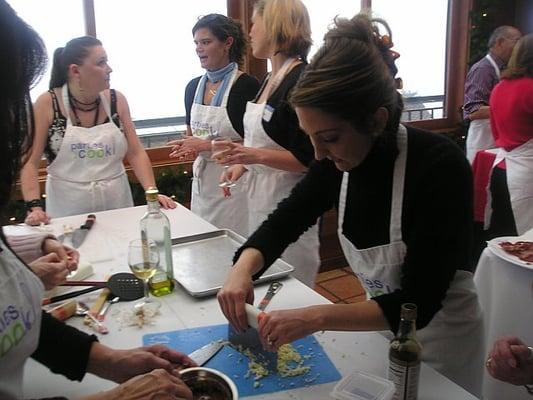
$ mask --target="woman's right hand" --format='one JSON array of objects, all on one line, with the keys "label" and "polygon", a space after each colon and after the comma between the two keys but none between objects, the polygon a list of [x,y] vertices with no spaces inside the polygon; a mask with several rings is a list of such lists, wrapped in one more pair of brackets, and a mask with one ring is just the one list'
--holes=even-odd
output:
[{"label": "woman's right hand", "polygon": [[42,208],[38,207],[34,207],[27,215],[25,221],[26,224],[31,225],[40,225],[41,223],[48,224],[50,223],[50,218],[49,216]]},{"label": "woman's right hand", "polygon": [[237,332],[244,332],[248,327],[247,318],[245,308],[245,303],[253,304],[254,297],[252,277],[246,270],[239,268],[236,264],[232,269],[226,281],[221,289],[217,294],[217,298],[222,311],[230,323]]},{"label": "woman's right hand", "polygon": [[156,369],[149,373],[137,376],[123,383],[107,392],[100,393],[97,395],[87,397],[83,400],[137,400],[148,399],[169,400],[185,399],[192,400],[193,396],[191,391],[180,378],[179,371],[168,372],[162,369]]}]

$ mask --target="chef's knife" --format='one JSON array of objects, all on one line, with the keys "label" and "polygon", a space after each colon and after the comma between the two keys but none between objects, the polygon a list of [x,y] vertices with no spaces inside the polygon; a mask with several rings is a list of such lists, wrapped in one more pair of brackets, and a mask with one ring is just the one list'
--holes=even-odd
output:
[{"label": "chef's knife", "polygon": [[84,224],[82,225],[72,233],[72,243],[74,248],[78,248],[83,242],[94,223],[96,218],[94,214],[89,214]]},{"label": "chef's knife", "polygon": [[192,359],[198,366],[202,366],[216,354],[221,350],[224,345],[222,341],[216,341],[208,344],[194,351],[187,356]]}]

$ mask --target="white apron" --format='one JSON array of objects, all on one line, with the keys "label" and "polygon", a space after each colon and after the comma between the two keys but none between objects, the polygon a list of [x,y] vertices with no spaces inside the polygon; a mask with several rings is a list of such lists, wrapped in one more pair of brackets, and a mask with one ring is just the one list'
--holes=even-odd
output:
[{"label": "white apron", "polygon": [[125,136],[112,120],[109,104],[104,96],[100,93],[100,99],[109,118],[109,122],[89,128],[74,126],[71,122],[67,88],[65,84],[62,89],[63,104],[65,108],[67,121],[64,138],[56,158],[48,167],[48,174],[46,184],[46,211],[52,217],[59,217],[133,206],[131,191],[123,163],[128,146]]},{"label": "white apron", "polygon": [[[490,122],[490,118],[482,119],[471,120],[466,141],[466,155],[471,165],[472,164],[478,151],[490,149],[495,147],[495,142],[492,133]],[[493,67],[499,80],[500,77],[500,71],[496,63],[488,53],[485,57],[486,57]]]},{"label": "white apron", "polygon": [[0,241],[0,294],[0,398],[4,400],[22,399],[23,373],[25,362],[37,348],[41,325],[41,303],[44,292],[44,287],[38,277],[34,274]]},{"label": "white apron", "polygon": [[[496,158],[493,164],[493,168],[503,160],[505,160],[508,191],[509,191],[511,205],[518,235],[521,235],[533,227],[533,138],[529,141],[510,151],[499,148]],[[492,211],[492,200],[489,181],[487,189],[487,203],[485,215],[485,230],[489,227]]]},{"label": "white apron", "polygon": [[[293,187],[304,177],[305,173],[288,172],[263,165],[254,164],[245,166],[248,170],[248,196],[249,218],[249,234],[253,233],[259,226],[276,208],[277,204],[289,195]],[[289,246],[281,256],[281,258],[296,268],[292,275],[311,288],[314,287],[316,275],[320,265],[318,226],[317,223],[310,228],[294,243]],[[265,113],[266,103],[260,103],[248,102],[244,118],[245,139],[243,144],[248,147],[286,150],[270,138],[263,128],[262,121]],[[291,58],[280,71],[281,77],[292,62]]]},{"label": "white apron", "polygon": [[[248,237],[248,216],[246,188],[247,173],[231,189],[231,196],[225,198],[219,184],[219,179],[223,171],[222,167],[212,160],[210,150],[199,154],[193,165],[193,178],[191,200],[191,211],[218,227],[232,230],[243,236]],[[220,107],[193,103],[191,111],[191,120],[190,124],[193,136],[210,141],[211,133],[216,131],[220,137],[225,137],[231,140],[238,141],[242,139],[234,129],[228,116],[227,103],[232,86],[237,78],[238,68],[236,65],[231,80],[224,94]],[[207,80],[204,74],[197,87],[197,92],[201,86],[202,80]]]},{"label": "white apron", "polygon": [[[422,359],[438,371],[476,396],[480,395],[484,356],[483,351],[483,331],[482,316],[471,273],[466,271],[458,270],[446,294],[441,308],[426,327],[417,332],[417,336],[423,346]],[[342,231],[346,202],[349,173],[344,173],[339,197],[338,234],[345,257],[364,288],[368,299],[400,289],[402,268],[407,250],[402,238],[401,224],[406,160],[407,160],[407,132],[404,126],[400,125],[397,138],[399,153],[395,162],[391,208],[390,243],[366,249],[359,250],[344,235]],[[427,268],[431,268],[430,259]]]}]

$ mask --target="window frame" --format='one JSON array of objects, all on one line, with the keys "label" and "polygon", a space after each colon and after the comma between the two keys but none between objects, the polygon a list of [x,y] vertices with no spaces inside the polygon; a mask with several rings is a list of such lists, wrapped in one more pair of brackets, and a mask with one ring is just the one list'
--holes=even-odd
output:
[{"label": "window frame", "polygon": [[[469,15],[472,8],[473,0],[449,0],[447,23],[445,69],[445,86],[443,110],[445,117],[441,118],[407,122],[407,124],[415,127],[433,130],[439,130],[451,128],[457,126],[462,120],[460,108],[463,103],[464,86],[467,69],[469,34]],[[254,0],[227,0],[227,15],[241,21],[246,33],[250,29]],[[265,60],[260,60],[253,57],[249,48],[244,61],[243,70],[261,80],[266,73],[267,64]],[[94,0],[83,0],[83,4],[86,34],[97,37],[97,27],[95,19]],[[142,127],[159,125],[163,122],[159,119],[136,121],[136,126]],[[360,0],[361,10],[372,11],[372,0]],[[180,117],[175,118],[181,121]]]}]

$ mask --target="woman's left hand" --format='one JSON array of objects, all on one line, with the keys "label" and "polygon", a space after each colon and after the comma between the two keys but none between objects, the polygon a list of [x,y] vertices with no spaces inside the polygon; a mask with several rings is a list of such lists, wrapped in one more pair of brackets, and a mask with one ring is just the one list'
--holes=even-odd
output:
[{"label": "woman's left hand", "polygon": [[162,208],[167,209],[175,209],[177,206],[175,201],[171,198],[165,195],[161,194],[158,195],[158,200]]},{"label": "woman's left hand", "polygon": [[[126,350],[118,350],[107,348],[103,351],[104,357],[98,358],[97,365],[93,364],[91,370],[99,376],[118,383],[121,383],[135,376],[149,372],[155,369],[164,369],[168,371],[196,366],[195,362],[186,355],[162,345],[153,345],[151,346],[142,347]],[[97,360],[91,359],[90,362],[94,362]],[[96,342],[93,346],[99,346]]]},{"label": "woman's left hand", "polygon": [[249,147],[245,146],[241,143],[234,142],[230,142],[227,149],[222,153],[224,157],[217,158],[216,161],[217,163],[222,165],[249,164],[261,164],[261,150],[253,147]]},{"label": "woman's left hand", "polygon": [[187,136],[182,139],[171,141],[167,143],[168,146],[172,146],[172,150],[168,157],[175,158],[184,158],[195,157],[202,151],[208,151],[212,148],[209,140],[203,139],[193,136]]},{"label": "woman's left hand", "polygon": [[318,314],[318,309],[311,307],[297,309],[274,311],[262,314],[258,321],[258,329],[261,341],[265,349],[269,351],[276,351],[283,345],[312,334],[320,329],[317,322]]}]

